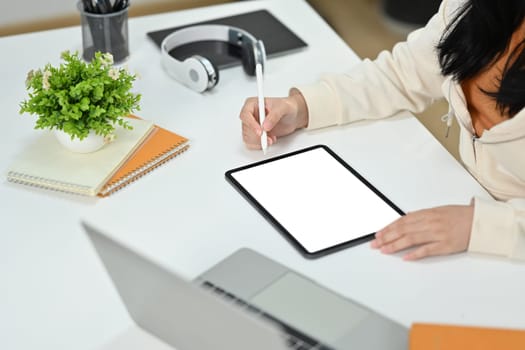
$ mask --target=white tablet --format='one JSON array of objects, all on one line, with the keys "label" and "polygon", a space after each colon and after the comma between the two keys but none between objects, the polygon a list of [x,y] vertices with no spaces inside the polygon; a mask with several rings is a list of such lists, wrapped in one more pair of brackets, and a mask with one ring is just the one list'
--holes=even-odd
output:
[{"label": "white tablet", "polygon": [[314,258],[372,239],[375,232],[405,214],[400,209],[325,145],[318,145],[227,171],[226,178],[239,191],[307,257]]}]

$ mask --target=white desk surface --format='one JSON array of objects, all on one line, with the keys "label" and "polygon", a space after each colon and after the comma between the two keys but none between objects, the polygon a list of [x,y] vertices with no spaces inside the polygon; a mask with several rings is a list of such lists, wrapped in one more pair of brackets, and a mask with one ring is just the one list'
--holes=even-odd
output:
[{"label": "white desk surface", "polygon": [[[224,179],[225,170],[265,158],[261,152],[246,150],[242,142],[238,114],[245,97],[256,95],[256,82],[238,67],[221,71],[221,79],[215,91],[200,95],[188,90],[166,76],[161,68],[159,50],[145,35],[149,31],[266,7],[309,44],[307,50],[268,60],[265,90],[269,96],[284,96],[291,85],[315,81],[322,72],[343,72],[360,60],[303,0],[274,1],[249,1],[132,19],[129,24],[131,57],[126,64],[142,77],[136,83],[136,90],[143,94],[141,116],[191,139],[191,149],[144,178],[106,199],[85,198],[19,186],[0,179],[0,349],[92,349],[109,342],[128,328],[131,322],[112,285],[79,225],[80,218],[86,219],[170,268],[191,279],[241,246],[251,247],[299,271],[342,294],[366,305],[407,326],[416,321],[439,322],[525,328],[525,290],[524,265],[500,259],[466,253],[416,262],[403,262],[398,255],[382,255],[365,244],[315,260],[306,260],[252,207]],[[479,186],[414,117],[407,114],[387,120],[293,134],[269,149],[268,157],[319,143],[325,143],[366,177],[405,211],[450,203],[468,203],[472,195],[485,193]],[[48,62],[56,64],[63,49],[81,50],[81,35],[79,27],[0,38],[0,104],[2,108],[2,151],[0,155],[0,169],[4,175],[20,150],[38,134],[33,129],[34,117],[18,114],[19,104],[26,96],[24,81],[27,72]]]}]

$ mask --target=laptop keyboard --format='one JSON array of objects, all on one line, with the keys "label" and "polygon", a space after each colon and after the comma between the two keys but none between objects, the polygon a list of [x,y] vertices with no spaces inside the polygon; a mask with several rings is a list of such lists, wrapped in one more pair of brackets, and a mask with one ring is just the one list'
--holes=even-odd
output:
[{"label": "laptop keyboard", "polygon": [[244,309],[277,325],[282,330],[282,334],[285,339],[285,343],[290,349],[301,350],[334,350],[334,349],[321,343],[279,320],[256,307],[228,292],[208,281],[204,281],[202,285],[205,289],[210,290],[224,299]]}]

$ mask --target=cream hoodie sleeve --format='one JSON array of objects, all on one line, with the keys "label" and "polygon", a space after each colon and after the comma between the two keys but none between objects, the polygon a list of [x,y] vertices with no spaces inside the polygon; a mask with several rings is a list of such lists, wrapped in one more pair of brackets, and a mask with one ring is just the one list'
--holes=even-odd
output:
[{"label": "cream hoodie sleeve", "polygon": [[474,252],[504,256],[515,259],[525,260],[525,199],[521,198],[514,199],[504,202],[489,199],[475,198],[474,214],[473,223],[468,250]]},{"label": "cream hoodie sleeve", "polygon": [[441,86],[444,78],[441,74],[435,47],[439,41],[449,19],[453,14],[451,8],[456,1],[452,0],[443,2],[438,13],[432,17],[426,26],[409,34],[406,41],[398,44],[393,48],[392,52],[384,51],[373,61],[367,59],[359,63],[350,71],[345,74],[338,74],[324,75],[316,84],[297,87],[304,97],[307,104],[309,115],[308,129],[313,129],[338,124],[343,124],[362,119],[377,119],[390,116],[399,111],[406,110],[413,112],[420,112],[430,105],[434,99],[442,98]]}]

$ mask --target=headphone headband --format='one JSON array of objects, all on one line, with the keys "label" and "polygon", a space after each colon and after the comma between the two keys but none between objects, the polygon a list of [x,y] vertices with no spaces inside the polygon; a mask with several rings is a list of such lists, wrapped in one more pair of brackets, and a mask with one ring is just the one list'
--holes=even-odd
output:
[{"label": "headphone headband", "polygon": [[196,91],[203,92],[213,87],[218,81],[218,71],[209,60],[201,56],[194,56],[181,61],[169,54],[170,51],[180,46],[191,43],[201,41],[222,41],[241,48],[243,65],[246,72],[251,75],[255,75],[255,68],[256,64],[260,64],[264,67],[265,59],[265,52],[263,43],[248,32],[240,28],[226,25],[210,25],[198,25],[186,27],[175,31],[167,36],[161,43],[161,64],[170,76]]},{"label": "headphone headband", "polygon": [[212,40],[227,42],[233,45],[239,46],[245,43],[250,43],[254,44],[257,41],[255,37],[246,31],[236,27],[221,25],[198,25],[196,26],[191,26],[177,30],[169,35],[162,41],[161,48],[169,52],[175,48],[182,45],[194,42]]}]

